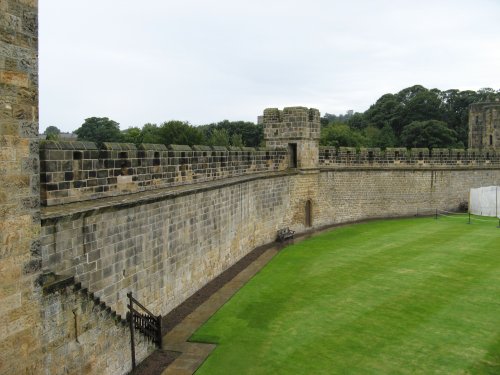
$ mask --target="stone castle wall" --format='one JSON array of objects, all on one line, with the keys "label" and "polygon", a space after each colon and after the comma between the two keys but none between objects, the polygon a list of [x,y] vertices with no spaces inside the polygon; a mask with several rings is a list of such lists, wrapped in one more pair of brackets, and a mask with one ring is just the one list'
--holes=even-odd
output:
[{"label": "stone castle wall", "polygon": [[[421,210],[438,208],[452,210],[467,199],[469,188],[500,183],[499,158],[492,149],[470,150],[418,150],[393,149],[389,151],[319,148],[319,111],[302,107],[266,110],[264,114],[265,134],[269,150],[230,149],[198,147],[145,145],[106,144],[102,151],[89,143],[44,143],[39,155],[38,135],[37,0],[5,0],[0,2],[0,241],[0,373],[6,375],[29,374],[125,374],[131,369],[128,330],[112,310],[125,314],[125,294],[130,291],[155,314],[165,314],[255,247],[273,241],[277,230],[287,226],[298,232],[333,224],[368,218],[411,215]],[[47,277],[53,273],[73,277],[83,285],[83,289],[68,285],[53,290],[47,287]],[[138,359],[144,358],[153,348],[138,335]],[[498,111],[485,118],[496,129],[491,142],[498,142]],[[290,150],[295,152],[296,164],[290,169]],[[482,145],[491,140],[482,136]]]},{"label": "stone castle wall", "polygon": [[[131,370],[130,330],[127,321],[121,319],[114,315],[112,311],[84,289],[73,284],[57,287],[42,298],[42,317],[43,323],[40,334],[44,353],[39,370],[32,373],[41,374],[59,375],[68,374],[100,374],[104,375],[125,374]],[[153,344],[138,333],[135,337],[136,345],[136,362],[141,361],[155,349]]]},{"label": "stone castle wall", "polygon": [[[82,295],[69,289],[55,293],[43,293],[42,256],[40,238],[41,224],[38,125],[38,16],[38,2],[34,0],[2,0],[0,4],[0,312],[0,375],[36,374],[125,374],[131,369],[128,327],[118,322],[109,312],[91,303],[89,295]],[[138,358],[144,358],[153,348],[144,342],[138,336]],[[75,323],[80,331],[75,337]]]},{"label": "stone castle wall", "polygon": [[[298,120],[303,126],[292,127],[293,131],[284,131],[292,119],[282,125],[279,142],[264,150],[177,146],[108,144],[100,151],[92,143],[72,142],[46,142],[41,151],[42,197],[47,206],[42,208],[42,265],[44,270],[74,277],[121,315],[126,312],[126,293],[130,291],[155,314],[167,313],[254,248],[274,240],[278,229],[288,227],[299,232],[330,225],[370,218],[408,216],[437,209],[456,210],[461,202],[467,201],[469,188],[492,184],[499,180],[500,160],[495,151],[394,148],[388,150],[318,147],[316,139],[310,137],[309,111],[292,109],[305,115]],[[290,151],[283,148],[296,141],[298,168],[289,168]]]},{"label": "stone castle wall", "polygon": [[[430,213],[436,209],[455,210],[468,199],[469,188],[494,184],[500,180],[500,168],[477,168],[468,166],[448,168],[425,168],[417,164],[394,168],[376,168],[359,166],[325,167],[318,173],[280,172],[234,178],[184,186],[159,192],[149,191],[125,197],[106,198],[101,202],[86,202],[44,208],[42,218],[42,245],[43,267],[59,274],[72,275],[85,286],[121,314],[125,314],[126,292],[131,291],[156,314],[165,314],[254,248],[274,240],[278,229],[288,227],[299,232],[334,224],[379,217],[394,217]],[[306,221],[308,200],[311,205],[311,224]]]},{"label": "stone castle wall", "polygon": [[40,230],[38,148],[38,102],[37,39],[37,0],[9,0],[0,2],[0,263],[0,374],[36,373],[38,359],[42,349],[40,338],[37,334],[40,323],[41,289],[36,282],[40,272],[41,260],[39,237]]},{"label": "stone castle wall", "polygon": [[289,221],[292,176],[285,173],[269,174],[248,176],[226,181],[215,181],[197,186],[182,186],[178,189],[159,192],[152,191],[131,195],[128,200],[124,197],[106,198],[108,204],[96,202],[78,203],[44,208],[42,218],[42,245],[43,267],[57,274],[71,275],[123,316],[126,309],[126,293],[130,291],[155,314],[165,314],[254,248],[274,240],[276,231]]},{"label": "stone castle wall", "polygon": [[351,169],[323,169],[318,177],[318,198],[314,204],[318,206],[315,213],[314,223],[319,226],[365,219],[421,215],[430,215],[437,209],[453,211],[457,211],[461,202],[468,202],[470,188],[495,185],[500,182],[500,169],[472,169],[467,168],[457,169],[434,169],[410,168],[393,170],[385,169],[376,170],[356,167]]},{"label": "stone castle wall", "polygon": [[[285,148],[286,140],[267,149],[196,146],[191,147],[175,145],[167,146],[148,144],[137,147],[132,144],[106,143],[101,151],[92,142],[44,142],[41,146],[40,157],[41,203],[45,206],[50,206],[171,187],[268,172],[284,171],[288,168],[290,160],[289,152]],[[317,140],[306,139],[298,141],[298,169],[307,169],[302,159],[314,160],[315,167],[378,167],[405,168],[409,166],[428,167],[443,167],[468,166],[472,168],[488,167],[500,165],[500,155],[493,150],[465,149],[418,149],[392,148],[382,151],[377,148],[363,148],[359,150],[346,147],[320,147],[318,154]]]},{"label": "stone castle wall", "polygon": [[105,143],[103,149],[99,150],[92,142],[60,142],[48,141],[41,144],[41,194],[42,204],[49,206],[118,195],[208,181],[257,173],[283,170],[287,168],[288,151],[281,149],[228,148],[220,147],[170,145],[168,149],[163,145],[144,144],[136,148],[134,144]]},{"label": "stone castle wall", "polygon": [[438,149],[416,148],[412,149],[400,148],[388,148],[383,151],[378,148],[363,148],[359,149],[348,147],[319,147],[319,168],[343,167],[356,168],[354,167],[379,169],[383,167],[395,169],[402,168],[446,168],[450,169],[459,168],[467,168],[471,169],[500,167],[500,154],[494,150],[474,149]]}]

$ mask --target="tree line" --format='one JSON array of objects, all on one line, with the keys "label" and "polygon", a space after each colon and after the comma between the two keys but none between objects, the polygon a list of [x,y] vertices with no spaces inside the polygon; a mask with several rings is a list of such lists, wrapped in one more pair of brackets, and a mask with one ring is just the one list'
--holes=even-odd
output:
[{"label": "tree line", "polygon": [[[347,115],[334,115],[326,113],[321,120],[321,133],[320,144],[327,146],[376,147],[384,148],[393,147],[463,148],[467,146],[469,105],[478,102],[500,100],[500,90],[486,88],[476,91],[462,91],[454,89],[443,91],[436,89],[428,89],[420,85],[415,85],[404,89],[395,94],[388,93],[380,97],[369,109],[362,113],[349,111]],[[117,122],[106,117],[90,117],[74,132],[79,140],[92,141],[99,145],[105,142],[172,144],[250,147],[263,146],[263,126],[252,122],[226,120],[205,125],[195,126],[188,122],[174,120],[165,122],[160,125],[148,123],[141,127],[132,127],[121,131]],[[47,139],[57,139],[60,132],[56,126],[49,126],[45,132]]]},{"label": "tree line", "polygon": [[382,96],[367,110],[363,113],[355,113],[349,116],[338,116],[326,114],[322,120],[321,139],[321,144],[331,146],[372,147],[386,148],[391,147],[460,148],[467,147],[468,135],[468,121],[469,105],[473,103],[500,100],[500,90],[486,88],[476,91],[469,90],[465,91],[454,89],[443,91],[436,89],[428,89],[420,85],[416,85],[404,89],[395,94],[388,93]]},{"label": "tree line", "polygon": [[[148,123],[141,127],[132,127],[121,131],[117,122],[106,117],[90,117],[80,127],[74,131],[78,140],[95,142],[99,146],[106,142],[118,142],[138,144],[144,143],[163,144],[202,145],[219,146],[254,147],[263,146],[263,126],[251,122],[226,120],[211,124],[196,126],[184,121],[173,120],[165,122],[159,125]],[[60,132],[57,127],[51,126],[46,129],[45,133],[48,140],[58,140]]]}]

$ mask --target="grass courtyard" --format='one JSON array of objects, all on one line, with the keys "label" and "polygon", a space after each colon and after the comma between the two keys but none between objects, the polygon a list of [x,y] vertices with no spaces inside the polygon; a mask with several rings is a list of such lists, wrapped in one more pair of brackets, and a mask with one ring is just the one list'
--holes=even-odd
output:
[{"label": "grass courtyard", "polygon": [[191,337],[191,341],[217,343],[217,347],[198,370],[196,375],[209,374],[500,374],[500,232],[495,223],[479,222],[467,226],[466,220],[442,217],[438,220],[427,218],[378,221],[342,227],[283,249],[278,255]]}]

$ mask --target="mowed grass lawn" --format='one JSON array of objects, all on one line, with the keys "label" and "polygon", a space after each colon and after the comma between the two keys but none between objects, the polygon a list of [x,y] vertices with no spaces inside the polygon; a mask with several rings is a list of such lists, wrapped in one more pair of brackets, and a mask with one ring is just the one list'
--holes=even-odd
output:
[{"label": "mowed grass lawn", "polygon": [[464,224],[466,220],[419,218],[411,219],[378,221],[342,227],[283,249],[275,258],[193,335],[191,341],[218,343],[217,347],[198,370],[196,375],[209,374],[500,374],[500,232],[495,223]]}]

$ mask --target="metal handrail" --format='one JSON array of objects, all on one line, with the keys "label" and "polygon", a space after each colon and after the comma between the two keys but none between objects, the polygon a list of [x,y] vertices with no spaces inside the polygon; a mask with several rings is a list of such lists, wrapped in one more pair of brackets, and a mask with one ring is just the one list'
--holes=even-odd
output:
[{"label": "metal handrail", "polygon": [[[133,296],[131,291],[126,295],[129,299],[127,318],[129,324],[131,335],[131,344],[132,366],[134,370],[136,366],[135,353],[135,344],[134,329],[137,329],[160,348],[162,345],[161,323],[162,319],[161,315],[156,316],[152,313],[138,301]],[[134,304],[138,306],[142,311],[142,312],[134,308]]]}]

